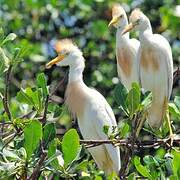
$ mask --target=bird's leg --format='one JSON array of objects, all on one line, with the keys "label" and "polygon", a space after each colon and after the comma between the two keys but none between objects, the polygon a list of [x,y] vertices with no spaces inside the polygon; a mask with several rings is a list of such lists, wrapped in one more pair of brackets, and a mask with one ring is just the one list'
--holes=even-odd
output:
[{"label": "bird's leg", "polygon": [[165,109],[166,107],[165,112],[165,117],[164,117],[166,122],[167,122],[169,130],[169,136],[168,141],[170,141],[169,145],[171,146],[169,147],[172,147],[174,138],[175,137],[175,133],[174,135],[173,132],[170,119],[168,107],[168,102],[166,98],[165,103]]}]

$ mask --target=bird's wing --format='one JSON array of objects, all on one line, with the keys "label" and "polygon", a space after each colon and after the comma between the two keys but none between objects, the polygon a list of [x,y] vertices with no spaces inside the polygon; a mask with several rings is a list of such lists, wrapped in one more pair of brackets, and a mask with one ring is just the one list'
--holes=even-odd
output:
[{"label": "bird's wing", "polygon": [[[94,127],[98,135],[102,140],[106,140],[107,138],[108,137],[104,134],[103,129],[104,126],[107,125],[110,127],[111,130],[112,126],[117,126],[117,125],[114,114],[111,108],[104,98],[101,94],[94,90],[93,94],[94,94],[96,98],[93,98],[94,102],[93,101],[94,108],[92,109],[93,117],[92,121],[95,121],[92,123],[96,125]],[[120,155],[119,148],[116,147],[116,148],[111,145],[104,144],[107,150],[110,157],[115,164],[118,169],[120,168]]]},{"label": "bird's wing", "polygon": [[[154,38],[158,40],[156,40],[158,46],[161,45],[162,51],[161,55],[162,54],[164,54],[164,59],[167,73],[163,75],[167,76],[168,82],[168,90],[167,95],[169,99],[172,91],[173,79],[173,61],[171,48],[168,41],[162,36],[158,34],[156,34],[155,33]],[[160,42],[162,43],[159,43]]]},{"label": "bird's wing", "polygon": [[172,86],[172,75],[173,71],[172,66],[172,56],[170,47],[168,43],[162,36],[158,35],[153,35],[150,42],[151,43],[149,47],[147,48],[142,45],[142,48],[140,52],[141,54],[142,59],[140,61],[140,78],[142,86],[145,90],[147,90],[152,91],[153,95],[153,96],[152,104],[149,110],[148,120],[150,125],[153,127],[158,127],[161,125],[164,113],[165,100],[170,97]]}]

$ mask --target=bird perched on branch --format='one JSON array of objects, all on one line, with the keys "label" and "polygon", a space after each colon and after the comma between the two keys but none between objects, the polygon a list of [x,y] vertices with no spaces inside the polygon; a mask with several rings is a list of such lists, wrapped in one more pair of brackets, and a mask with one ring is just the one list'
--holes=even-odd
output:
[{"label": "bird perched on branch", "polygon": [[126,13],[123,8],[119,5],[118,4],[113,6],[112,11],[112,19],[109,24],[109,26],[113,26],[117,28],[116,37],[116,51],[117,67],[118,75],[122,83],[127,89],[131,89],[132,82],[136,82],[139,83],[138,71],[137,56],[138,49],[140,44],[138,40],[129,38],[129,32],[122,36],[122,32],[126,25],[128,25],[128,21]]},{"label": "bird perched on branch", "polygon": [[[103,126],[108,125],[111,129],[113,125],[114,126],[118,126],[116,122],[115,117],[111,108],[103,96],[97,91],[86,86],[86,85],[83,81],[83,72],[85,65],[83,56],[81,50],[69,39],[59,40],[55,47],[59,55],[45,66],[48,68],[55,64],[59,66],[70,66],[69,73],[69,78],[67,87],[65,95],[65,102],[69,109],[72,114],[77,117],[80,130],[84,139],[91,140],[95,139],[106,140],[107,136],[103,132]],[[120,155],[119,147],[115,147],[112,145],[105,144],[100,146],[94,147],[88,149],[97,164],[99,168],[103,170],[108,174],[115,171],[117,174],[121,166]]]},{"label": "bird perched on branch", "polygon": [[150,22],[147,16],[145,16],[143,12],[136,8],[130,15],[130,24],[125,27],[122,33],[123,34],[130,31],[130,30],[134,29],[139,31],[140,46],[138,54],[140,81],[142,88],[143,88],[152,92],[153,99],[152,100],[152,104],[149,110],[147,119],[151,127],[159,128],[163,122],[163,118],[169,119],[168,120],[170,128],[170,135],[172,135],[172,132],[170,124],[168,109],[168,101],[170,97],[172,89],[173,79],[173,66],[172,53],[171,48],[167,40],[161,35],[157,34],[153,34]]}]

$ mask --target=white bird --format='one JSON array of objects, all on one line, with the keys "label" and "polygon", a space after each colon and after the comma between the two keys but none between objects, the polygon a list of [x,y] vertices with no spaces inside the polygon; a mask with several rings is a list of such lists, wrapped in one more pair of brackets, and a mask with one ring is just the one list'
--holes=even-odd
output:
[{"label": "white bird", "polygon": [[122,36],[122,32],[126,25],[128,25],[128,21],[126,13],[123,8],[119,5],[114,5],[112,9],[112,19],[109,24],[109,26],[113,26],[117,28],[116,37],[116,51],[117,67],[118,75],[122,83],[127,89],[131,89],[131,86],[133,82],[135,82],[139,83],[138,69],[137,58],[137,54],[140,44],[138,40],[129,38],[129,32]]},{"label": "white bird", "polygon": [[[140,81],[141,85],[144,89],[152,92],[153,99],[152,100],[152,104],[149,110],[147,119],[151,127],[159,128],[162,124],[164,118],[168,116],[168,101],[170,97],[172,89],[173,77],[173,64],[172,53],[171,48],[167,40],[161,35],[157,34],[153,34],[150,22],[148,18],[139,9],[135,9],[130,16],[130,25],[126,26],[122,34],[129,32],[131,29],[135,29],[139,31],[140,46],[138,54],[139,73],[140,77]],[[170,127],[170,135],[172,135],[172,131]]]},{"label": "white bird", "polygon": [[[84,59],[82,53],[78,47],[68,39],[64,39],[66,40],[61,40],[57,43],[55,48],[58,52],[58,56],[47,64],[46,67],[50,67],[54,64],[57,64],[59,66],[70,66],[69,73],[69,78],[67,87],[65,95],[65,102],[69,109],[72,114],[76,116],[78,120],[78,124],[82,135],[84,139],[89,140],[108,140],[107,136],[103,132],[103,126],[107,124],[110,128],[110,130],[113,126],[117,126],[116,120],[112,110],[110,106],[102,95],[97,91],[86,86],[86,85],[83,81],[83,71],[85,66]],[[105,171],[106,175],[107,174],[114,172],[118,173],[120,169],[121,165],[120,156],[120,152],[119,147],[115,147],[109,144],[104,144],[99,146],[90,148],[88,149],[99,168]]]}]

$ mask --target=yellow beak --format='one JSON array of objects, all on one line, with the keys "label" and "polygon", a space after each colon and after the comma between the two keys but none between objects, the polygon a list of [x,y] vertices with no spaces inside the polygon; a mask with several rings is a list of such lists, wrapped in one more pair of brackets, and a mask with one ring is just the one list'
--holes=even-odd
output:
[{"label": "yellow beak", "polygon": [[46,68],[49,69],[50,68],[55,64],[61,61],[65,58],[65,55],[59,54],[61,55],[59,55],[48,63],[46,64]]},{"label": "yellow beak", "polygon": [[108,27],[109,27],[117,23],[119,18],[117,17],[113,17],[109,24],[108,23]]},{"label": "yellow beak", "polygon": [[134,27],[135,26],[131,23],[127,25],[122,32],[122,36],[123,35],[128,32],[132,30]]}]

